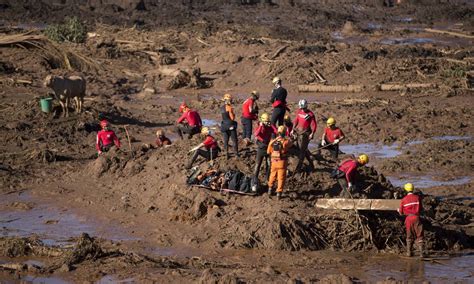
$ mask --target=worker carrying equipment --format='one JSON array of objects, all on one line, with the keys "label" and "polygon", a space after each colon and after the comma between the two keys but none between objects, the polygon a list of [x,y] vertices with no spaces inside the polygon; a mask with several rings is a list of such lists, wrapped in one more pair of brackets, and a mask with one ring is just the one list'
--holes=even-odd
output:
[{"label": "worker carrying equipment", "polygon": [[253,192],[256,192],[259,184],[258,179],[262,162],[265,158],[266,171],[265,172],[265,179],[268,180],[270,169],[270,162],[268,161],[269,155],[268,157],[267,151],[268,145],[273,135],[277,135],[277,130],[274,125],[271,124],[269,115],[267,113],[263,113],[260,117],[260,122],[254,134],[257,146],[256,161],[253,174],[251,187]]},{"label": "worker carrying equipment", "polygon": [[338,158],[339,150],[339,143],[345,138],[344,134],[340,128],[336,126],[336,122],[334,118],[330,117],[326,122],[326,127],[324,130],[319,147],[322,148],[329,150],[333,158],[337,159]]},{"label": "worker carrying equipment", "polygon": [[281,79],[278,77],[274,77],[272,81],[276,88],[273,89],[270,101],[272,104],[273,109],[271,119],[271,123],[274,125],[283,125],[284,118],[287,108],[287,104],[286,100],[287,96],[287,90],[281,86]]},{"label": "worker carrying equipment", "polygon": [[420,219],[420,215],[422,210],[422,196],[421,192],[418,194],[413,193],[414,187],[411,183],[404,184],[404,188],[407,194],[400,202],[400,207],[398,211],[402,216],[405,215],[405,225],[407,236],[406,243],[407,241],[407,250],[406,255],[410,257],[413,255],[412,249],[415,239],[420,258],[425,257],[424,248],[424,232],[422,224]]},{"label": "worker carrying equipment", "polygon": [[221,131],[223,136],[224,144],[224,149],[226,152],[226,158],[228,159],[230,158],[229,149],[228,151],[229,138],[232,139],[233,146],[235,155],[238,157],[240,156],[238,150],[237,126],[237,122],[235,120],[235,114],[232,105],[232,96],[229,94],[225,94],[223,98],[224,104],[221,108],[221,114],[222,118],[221,125]]},{"label": "worker carrying equipment", "polygon": [[246,145],[250,144],[251,140],[253,125],[253,121],[258,120],[258,113],[259,109],[256,101],[259,99],[259,93],[256,91],[252,91],[250,97],[245,100],[242,106],[242,114],[241,121],[243,128],[243,138]]},{"label": "worker carrying equipment", "polygon": [[99,122],[102,129],[97,133],[96,146],[96,150],[98,151],[98,155],[100,155],[104,152],[107,152],[115,145],[119,150],[121,145],[119,140],[114,131],[110,130],[109,127],[109,123],[107,120],[103,120]]},{"label": "worker carrying equipment", "polygon": [[268,184],[268,194],[270,198],[272,192],[272,188],[276,180],[278,181],[277,188],[277,198],[280,199],[281,198],[286,179],[288,163],[287,157],[288,151],[291,146],[291,142],[286,136],[286,127],[282,125],[278,127],[278,137],[270,141],[267,148],[267,154],[269,154],[271,158],[271,170],[269,179]]},{"label": "worker carrying equipment", "polygon": [[201,136],[204,137],[204,141],[195,147],[190,150],[190,152],[194,152],[191,160],[187,163],[186,169],[190,169],[198,157],[198,156],[202,156],[208,161],[214,160],[219,155],[220,149],[215,138],[212,136],[208,127],[203,127],[201,130]]},{"label": "worker carrying equipment", "polygon": [[182,140],[183,138],[183,134],[188,134],[188,138],[190,139],[196,134],[200,133],[202,125],[202,121],[200,116],[198,112],[189,108],[185,103],[182,103],[179,108],[180,112],[182,113],[181,117],[177,121],[176,131]]},{"label": "worker carrying equipment", "polygon": [[167,136],[166,138],[165,133],[163,130],[159,129],[156,133],[156,139],[155,143],[157,147],[161,147],[171,145],[171,141]]},{"label": "worker carrying equipment", "polygon": [[338,168],[334,170],[331,174],[332,177],[336,179],[341,187],[341,191],[340,196],[344,198],[348,198],[351,197],[351,193],[354,189],[356,180],[355,178],[356,172],[358,167],[363,166],[369,162],[369,158],[366,154],[362,154],[356,159],[348,159],[344,160],[339,164]]},{"label": "worker carrying equipment", "polygon": [[305,99],[301,99],[298,104],[300,106],[293,124],[294,127],[292,135],[296,135],[298,145],[299,149],[298,163],[296,167],[295,172],[301,171],[304,161],[305,157],[308,160],[311,170],[314,170],[314,166],[311,154],[308,149],[309,142],[312,140],[317,129],[317,125],[314,113],[307,107],[308,103]]}]

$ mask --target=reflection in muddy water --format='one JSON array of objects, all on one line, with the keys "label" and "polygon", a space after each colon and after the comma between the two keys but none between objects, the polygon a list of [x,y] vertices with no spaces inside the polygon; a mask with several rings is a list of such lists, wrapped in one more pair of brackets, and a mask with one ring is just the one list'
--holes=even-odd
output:
[{"label": "reflection in muddy water", "polygon": [[473,138],[470,136],[452,136],[446,135],[448,136],[436,136],[431,139],[443,141],[467,140],[471,140]]},{"label": "reflection in muddy water", "polygon": [[380,44],[391,45],[412,45],[439,42],[435,40],[430,38],[386,38],[388,39],[383,39],[379,41]]},{"label": "reflection in muddy water", "polygon": [[38,284],[42,283],[55,284],[64,284],[71,283],[66,281],[65,281],[60,278],[56,277],[37,277],[28,275],[26,276],[21,278],[21,283],[29,283]]},{"label": "reflection in muddy water", "polygon": [[100,284],[125,283],[136,283],[136,281],[132,278],[123,279],[119,279],[113,275],[107,275],[95,283]]},{"label": "reflection in muddy water", "polygon": [[450,180],[444,181],[435,180],[436,175],[426,175],[422,176],[411,176],[391,177],[387,177],[393,185],[399,187],[403,186],[407,182],[415,183],[418,188],[425,188],[441,186],[454,186],[461,185],[469,183],[471,178],[466,176],[467,177],[462,177]]},{"label": "reflection in muddy water", "polygon": [[202,119],[202,122],[204,126],[218,126],[219,124],[216,120],[208,119]]},{"label": "reflection in muddy water", "polygon": [[401,154],[402,152],[399,145],[395,144],[391,145],[382,145],[372,144],[366,143],[368,144],[357,144],[353,145],[347,144],[342,144],[339,149],[344,153],[357,155],[358,154],[364,153],[372,157],[383,158],[392,158],[397,156]]}]

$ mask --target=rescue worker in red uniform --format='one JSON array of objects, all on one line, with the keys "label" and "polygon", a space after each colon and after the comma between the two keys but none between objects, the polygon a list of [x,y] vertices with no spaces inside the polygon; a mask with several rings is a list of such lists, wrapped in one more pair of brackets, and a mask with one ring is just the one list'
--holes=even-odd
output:
[{"label": "rescue worker in red uniform", "polygon": [[286,127],[282,125],[278,127],[278,137],[270,141],[268,145],[267,152],[271,158],[271,170],[269,179],[268,184],[268,194],[271,198],[273,184],[277,181],[277,197],[279,200],[282,196],[283,188],[285,184],[287,172],[288,162],[288,151],[290,148],[292,143],[286,136]]},{"label": "rescue worker in red uniform", "polygon": [[251,139],[253,126],[253,122],[258,119],[258,106],[256,101],[259,99],[259,93],[256,91],[252,91],[249,98],[245,100],[242,106],[242,114],[241,121],[243,129],[243,139],[246,145],[248,145],[251,143]]},{"label": "rescue worker in red uniform", "polygon": [[287,108],[287,104],[286,100],[287,96],[287,90],[281,86],[282,80],[278,77],[274,77],[272,82],[276,87],[273,89],[270,101],[272,104],[273,109],[271,117],[271,124],[276,126],[283,125],[284,118]]},{"label": "rescue worker in red uniform", "polygon": [[229,139],[233,139],[232,140],[235,156],[240,157],[238,150],[237,126],[237,122],[235,120],[235,114],[232,105],[232,96],[229,94],[225,94],[223,98],[224,104],[221,108],[221,114],[222,118],[221,125],[221,132],[223,136],[224,148],[226,152],[226,158],[229,160],[230,156],[228,148],[229,143]]},{"label": "rescue worker in red uniform", "polygon": [[98,151],[98,155],[100,155],[104,152],[108,152],[109,151],[111,147],[115,145],[119,150],[121,145],[120,141],[116,135],[115,132],[109,129],[109,123],[107,120],[103,120],[99,122],[102,129],[97,133],[96,146],[96,150]]},{"label": "rescue worker in red uniform", "polygon": [[167,136],[166,138],[165,133],[163,130],[159,129],[156,133],[156,138],[157,136],[155,143],[157,147],[162,147],[166,146],[171,145],[171,141]]},{"label": "rescue worker in red uniform", "polygon": [[330,117],[327,121],[326,123],[327,125],[322,136],[321,143],[319,147],[325,147],[323,148],[329,150],[333,158],[337,159],[338,158],[339,150],[339,143],[345,138],[344,134],[340,128],[336,126],[336,122],[334,118]]},{"label": "rescue worker in red uniform", "polygon": [[309,142],[312,140],[317,129],[317,125],[314,113],[307,108],[307,100],[303,99],[298,102],[299,108],[296,117],[293,123],[294,127],[293,131],[296,136],[299,149],[299,159],[295,171],[296,172],[301,171],[305,158],[308,160],[311,170],[314,170],[314,166],[311,154],[308,149]]},{"label": "rescue worker in red uniform", "polygon": [[400,203],[400,207],[398,210],[401,216],[406,215],[405,221],[405,225],[407,236],[406,243],[407,241],[407,250],[406,255],[410,257],[413,255],[412,249],[415,239],[420,258],[425,257],[424,248],[424,233],[422,224],[420,219],[420,215],[422,210],[422,200],[421,196],[413,193],[414,187],[412,183],[408,183],[404,185],[404,189],[408,194],[402,199]]},{"label": "rescue worker in red uniform", "polygon": [[347,159],[342,161],[334,174],[333,172],[332,177],[336,178],[342,190],[340,196],[344,198],[348,198],[351,197],[350,191],[353,191],[355,182],[356,182],[355,177],[358,167],[363,166],[369,162],[369,158],[366,154],[362,154],[356,159],[358,160],[352,159]]},{"label": "rescue worker in red uniform", "polygon": [[192,149],[191,148],[190,152],[194,152],[191,160],[187,163],[186,169],[190,169],[198,157],[199,156],[204,157],[207,161],[211,161],[217,158],[220,151],[216,139],[211,135],[208,127],[203,127],[201,130],[201,136],[205,137],[204,141]]},{"label": "rescue worker in red uniform", "polygon": [[256,192],[258,187],[258,178],[260,171],[261,165],[264,159],[266,160],[265,164],[266,166],[265,179],[268,180],[270,168],[270,164],[268,160],[267,148],[272,136],[277,134],[277,130],[274,125],[271,124],[270,118],[267,113],[263,113],[260,117],[260,122],[254,134],[257,146],[256,161],[252,179],[252,186],[251,188],[253,192]]},{"label": "rescue worker in red uniform", "polygon": [[181,139],[183,139],[183,134],[188,134],[188,138],[190,139],[196,134],[200,133],[202,125],[202,121],[200,116],[197,111],[191,109],[184,103],[180,105],[179,111],[183,114],[181,116],[177,121],[177,125],[176,130]]}]

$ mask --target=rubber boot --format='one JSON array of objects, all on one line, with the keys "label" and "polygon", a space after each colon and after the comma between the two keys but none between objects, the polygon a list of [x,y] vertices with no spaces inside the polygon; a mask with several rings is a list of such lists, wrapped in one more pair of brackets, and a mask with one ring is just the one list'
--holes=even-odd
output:
[{"label": "rubber boot", "polygon": [[195,151],[191,159],[185,167],[185,169],[191,169],[198,156],[198,151]]},{"label": "rubber boot", "polygon": [[413,255],[413,240],[409,240],[405,241],[407,242],[407,247],[406,256],[408,257],[412,257]]},{"label": "rubber boot", "polygon": [[421,258],[425,258],[426,256],[424,250],[424,243],[422,242],[417,242],[417,249],[419,253],[419,257]]},{"label": "rubber boot", "polygon": [[280,200],[282,196],[282,193],[281,192],[277,192],[277,200]]},{"label": "rubber boot", "polygon": [[228,151],[226,153],[226,159],[229,160],[230,159],[230,155]]},{"label": "rubber boot", "polygon": [[268,190],[268,196],[271,197],[272,191],[271,187],[269,187]]}]

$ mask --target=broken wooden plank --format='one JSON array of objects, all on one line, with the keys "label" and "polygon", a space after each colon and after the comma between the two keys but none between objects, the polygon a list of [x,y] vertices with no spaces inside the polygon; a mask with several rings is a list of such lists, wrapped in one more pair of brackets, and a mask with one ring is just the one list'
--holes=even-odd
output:
[{"label": "broken wooden plank", "polygon": [[318,208],[327,209],[350,210],[369,210],[394,211],[398,209],[400,205],[400,200],[388,199],[351,199],[335,198],[333,199],[318,199],[315,206]]},{"label": "broken wooden plank", "polygon": [[360,92],[364,89],[362,85],[328,85],[316,84],[312,84],[310,85],[298,85],[298,91],[301,92],[340,92],[351,93]]},{"label": "broken wooden plank", "polygon": [[437,84],[431,83],[412,83],[408,84],[380,84],[378,88],[382,91],[394,91],[410,89],[437,88]]},{"label": "broken wooden plank", "polygon": [[427,28],[425,28],[424,31],[434,33],[436,33],[450,35],[465,38],[474,39],[474,37],[473,35],[469,35],[457,32],[448,31],[435,29]]}]

